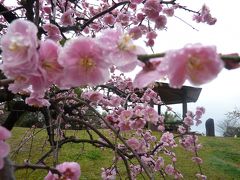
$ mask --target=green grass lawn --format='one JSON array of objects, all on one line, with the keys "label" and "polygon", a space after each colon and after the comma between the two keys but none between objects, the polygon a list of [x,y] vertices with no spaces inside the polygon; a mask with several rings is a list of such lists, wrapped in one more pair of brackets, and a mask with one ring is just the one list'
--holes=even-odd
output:
[{"label": "green grass lawn", "polygon": [[[199,154],[202,158],[204,162],[202,166],[203,172],[207,175],[209,180],[240,180],[240,138],[205,137],[200,137],[200,142],[202,143],[203,147]],[[81,167],[82,174],[80,179],[96,180],[100,179],[101,167],[107,167],[111,166],[113,156],[111,151],[104,149],[99,149],[87,144],[78,144],[70,143],[63,146],[59,152],[59,162],[70,161],[75,161],[79,163]],[[50,147],[47,144],[43,145],[46,140],[46,131],[40,131],[34,138],[30,138],[24,146],[16,153],[13,152],[20,147],[20,143],[27,129],[21,128],[14,128],[12,132],[12,137],[8,142],[10,143],[12,151],[11,158],[15,163],[22,164],[25,159],[29,159],[31,163],[35,163]],[[180,147],[176,148],[176,152],[178,159],[178,167],[184,175],[184,179],[188,180],[195,179],[195,175],[198,171],[197,166],[191,162],[191,153],[187,153]],[[16,178],[21,180],[25,178],[26,179],[42,180],[47,173],[46,171],[18,170],[20,171],[16,171]],[[76,135],[80,138],[81,137],[88,138],[86,131],[80,131],[76,132],[72,131],[67,131],[67,136]],[[53,165],[53,158],[51,157],[46,160],[49,165]],[[35,132],[40,130],[38,128]],[[138,179],[142,179],[140,176]]]}]

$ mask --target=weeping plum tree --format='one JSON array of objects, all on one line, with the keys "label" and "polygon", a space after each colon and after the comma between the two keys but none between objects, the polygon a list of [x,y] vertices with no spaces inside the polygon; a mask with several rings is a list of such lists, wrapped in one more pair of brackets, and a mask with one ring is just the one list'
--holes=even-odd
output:
[{"label": "weeping plum tree", "polygon": [[[59,0],[19,0],[9,5],[7,1],[1,0],[0,8],[1,48],[1,65],[0,98],[2,105],[8,107],[9,113],[0,127],[0,179],[14,179],[14,171],[25,169],[39,169],[46,172],[45,180],[66,179],[78,179],[85,172],[80,170],[80,164],[73,162],[59,162],[58,153],[62,146],[68,143],[90,144],[98,148],[104,148],[113,152],[113,163],[107,167],[99,167],[103,172],[98,175],[105,179],[113,179],[118,178],[136,179],[141,176],[151,180],[158,176],[164,179],[168,176],[180,179],[184,176],[176,165],[177,158],[174,152],[174,147],[181,146],[187,151],[191,151],[193,155],[192,159],[198,168],[197,179],[207,179],[201,168],[202,159],[198,156],[198,151],[201,147],[195,134],[189,130],[192,125],[201,123],[201,117],[205,110],[202,106],[193,111],[189,111],[183,120],[183,124],[178,126],[178,141],[172,133],[164,131],[164,116],[156,112],[153,105],[164,105],[160,95],[153,91],[154,81],[168,78],[170,87],[180,88],[186,80],[195,85],[201,85],[215,78],[223,67],[230,69],[239,68],[239,54],[221,55],[216,51],[216,46],[205,46],[201,44],[190,44],[180,49],[152,54],[145,53],[147,48],[154,49],[154,44],[159,32],[167,29],[168,19],[174,17],[175,11],[185,11],[189,16],[193,16],[193,21],[212,25],[216,24],[216,18],[211,15],[209,8],[205,4],[198,12],[175,0],[135,0],[125,1],[101,0],[97,1]],[[10,151],[9,145],[5,141],[10,138],[13,126],[25,111],[41,113],[42,115],[50,149],[42,154],[36,162],[31,162],[27,159],[21,165],[9,160],[8,155]],[[89,138],[66,135],[64,129],[81,127],[87,131]],[[146,128],[148,123],[154,124],[162,132],[162,136],[154,136],[151,131]],[[123,73],[133,71],[138,65],[143,69],[136,74],[135,79],[126,78]],[[109,130],[107,135],[94,126],[94,122]],[[145,41],[145,47],[139,47],[134,40]],[[45,161],[49,156],[53,156],[53,162]],[[118,167],[120,163],[124,166],[124,170]]]}]

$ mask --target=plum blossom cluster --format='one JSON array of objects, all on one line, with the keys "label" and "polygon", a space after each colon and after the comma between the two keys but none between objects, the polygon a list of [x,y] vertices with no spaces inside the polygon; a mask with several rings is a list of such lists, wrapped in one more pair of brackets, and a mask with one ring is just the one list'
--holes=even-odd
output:
[{"label": "plum blossom cluster", "polygon": [[[132,136],[126,139],[126,143],[130,148],[141,156],[142,163],[146,164],[149,168],[154,169],[153,173],[161,171],[163,173],[174,176],[180,176],[178,170],[174,168],[172,171],[174,173],[169,173],[169,165],[164,166],[164,159],[159,154],[163,149],[172,161],[176,161],[175,154],[167,150],[167,148],[172,148],[176,147],[172,133],[167,133],[160,139],[153,135],[152,131],[144,128],[148,122],[158,126],[159,124],[164,125],[163,122],[164,118],[160,115],[149,105],[153,102],[156,104],[161,104],[161,98],[150,88],[140,94],[134,91],[133,84],[131,80],[122,75],[118,76],[113,75],[113,77],[105,86],[98,86],[98,88],[94,90],[89,90],[92,88],[87,88],[87,91],[81,93],[81,98],[87,101],[87,103],[96,108],[103,107],[101,108],[107,112],[105,119],[112,124],[115,129],[119,130],[120,135],[121,134],[127,131],[133,130],[137,131]],[[113,179],[116,177],[117,173],[114,168],[102,168],[102,173],[101,175],[103,179]],[[143,173],[143,169],[138,165],[130,165],[132,179],[134,179],[141,173]],[[122,152],[131,153],[125,144],[118,143],[117,147]],[[88,108],[81,107],[80,112],[81,118],[86,113]],[[123,158],[115,157],[112,163],[123,160],[121,159]],[[126,109],[123,108],[128,100],[130,104]],[[115,92],[113,93],[106,93],[108,88]],[[75,100],[77,96],[69,94]],[[79,114],[74,113],[70,116],[78,116]],[[101,139],[102,144],[107,142],[105,140]],[[125,96],[125,93],[131,94],[131,96]],[[70,101],[68,99],[66,103],[70,105]],[[117,95],[116,91],[121,93]],[[111,132],[109,136],[113,136]]]},{"label": "plum blossom cluster", "polygon": [[61,175],[53,173],[50,171],[44,179],[45,180],[60,180],[64,179],[69,180],[79,180],[81,174],[80,165],[78,163],[72,162],[65,162],[56,166],[56,169]]},{"label": "plum blossom cluster", "polygon": [[[182,134],[181,139],[180,137],[179,142],[184,149],[193,153],[192,161],[199,165],[203,163],[203,160],[199,157],[195,155],[198,155],[198,151],[202,148],[202,146],[199,142],[198,144],[198,136],[197,136],[193,134],[188,134],[188,132],[191,128],[191,126],[195,125],[197,126],[203,122],[200,120],[202,116],[205,112],[205,108],[201,107],[197,107],[195,113],[191,112],[193,111],[188,111],[186,114],[186,116],[183,121],[183,125],[179,126],[178,130],[180,134]],[[205,175],[201,173],[197,173],[196,175],[198,178],[203,180],[207,178],[206,177]]]},{"label": "plum blossom cluster", "polygon": [[143,65],[143,69],[137,74],[133,84],[137,87],[143,87],[152,82],[161,78],[167,78],[169,81],[169,85],[174,88],[181,88],[185,81],[187,80],[194,85],[200,85],[208,82],[215,78],[222,69],[223,67],[223,63],[220,58],[216,50],[216,46],[204,46],[200,44],[190,44],[185,46],[185,47],[181,49],[168,51],[163,58],[157,58],[150,61]]},{"label": "plum blossom cluster", "polygon": [[116,169],[114,168],[105,168],[107,169],[103,168],[101,169],[102,171],[101,176],[103,180],[115,180],[116,178],[117,172],[116,174]]},{"label": "plum blossom cluster", "polygon": [[[156,172],[179,179],[183,178],[183,176],[176,166],[177,157],[173,151],[178,145],[173,133],[168,132],[164,132],[164,121],[164,117],[156,112],[154,108],[149,105],[158,104],[163,105],[161,99],[156,92],[149,88],[144,91],[140,89],[134,89],[132,81],[122,75],[118,76],[112,75],[112,79],[104,86],[100,86],[94,90],[88,90],[82,93],[81,97],[86,100],[95,107],[102,107],[107,113],[104,119],[109,123],[121,134],[128,132],[131,132],[131,136],[126,138],[127,146],[122,143],[118,143],[118,149],[124,152],[131,153],[127,147],[128,146],[141,157],[142,163],[146,165],[153,173]],[[201,118],[205,111],[204,107],[197,107],[195,112],[188,111],[183,121],[183,125],[180,125],[178,129],[181,135],[179,144],[187,150],[194,153],[192,160],[197,164],[201,164],[202,160],[195,154],[202,146],[198,144],[196,135],[188,134],[192,125],[201,123]],[[115,176],[115,170],[111,168],[102,168],[102,175],[103,179],[110,179]],[[144,170],[138,165],[131,165],[130,167],[132,180],[136,178]],[[154,125],[163,131],[163,133],[160,138],[154,135],[151,130],[144,129],[149,124]],[[165,164],[165,159],[169,159],[171,163]],[[163,151],[164,153],[165,158],[161,154]],[[113,161],[113,164],[116,160],[116,156]],[[118,161],[123,160],[117,157]],[[111,93],[108,93],[107,89],[109,89]],[[129,106],[125,106],[127,102]],[[109,136],[113,136],[111,132]],[[112,102],[113,98],[115,103]]]},{"label": "plum blossom cluster", "polygon": [[4,141],[8,139],[11,135],[10,131],[9,131],[5,128],[1,126],[0,127],[0,169],[2,169],[4,165],[4,158],[7,157],[8,153],[9,153],[10,149],[9,145],[5,142]]},{"label": "plum blossom cluster", "polygon": [[193,16],[193,20],[194,20],[199,23],[199,22],[206,23],[210,25],[212,25],[216,23],[217,19],[213,17],[212,16],[209,9],[206,5],[203,5],[199,13],[199,14]]},{"label": "plum blossom cluster", "polygon": [[203,107],[197,107],[195,113],[191,112],[193,111],[188,111],[186,114],[186,115],[183,120],[183,125],[180,125],[178,128],[178,132],[181,134],[185,134],[189,129],[190,131],[191,126],[195,125],[196,126],[197,126],[202,123],[201,119],[203,114],[205,113],[205,108]]},{"label": "plum blossom cluster", "polygon": [[145,107],[138,105],[140,106],[136,106],[134,109],[130,109],[126,110],[122,109],[117,110],[112,113],[107,115],[106,119],[114,126],[119,128],[122,131],[132,130],[136,130],[140,128],[144,128],[147,122],[157,125],[160,121],[161,119],[157,113],[153,108],[149,107]]},{"label": "plum blossom cluster", "polygon": [[[82,36],[67,41],[63,48],[53,40],[38,41],[37,36],[37,27],[29,21],[18,19],[9,26],[8,31],[3,37],[1,41],[3,62],[1,68],[6,76],[13,79],[15,82],[8,87],[14,93],[27,93],[31,95],[26,99],[26,103],[35,106],[49,106],[50,104],[44,97],[47,90],[53,84],[57,85],[61,88],[68,88],[88,85],[92,86],[102,84],[109,80],[110,76],[109,71],[113,66],[119,70],[126,72],[132,71],[139,64],[138,55],[146,53],[143,49],[133,43],[132,36],[123,32],[122,27],[119,27],[115,30],[106,30],[97,38],[84,37]],[[193,45],[189,45],[179,50],[171,51],[167,52],[164,58],[151,60],[143,65],[143,69],[136,77],[133,86],[141,88],[158,79],[168,77],[171,87],[180,88],[187,79],[193,84],[199,85],[207,82],[215,78],[222,68],[223,64],[218,55],[214,46],[203,46],[199,44]]]},{"label": "plum blossom cluster", "polygon": [[[87,91],[77,94],[75,90],[67,91],[63,91],[62,96],[59,92],[54,99],[59,102],[60,114],[66,114],[66,117],[77,117],[76,124],[78,120],[84,119],[90,109],[89,106],[80,105],[78,108],[76,99],[80,98],[86,101],[87,104],[97,109],[101,107],[106,113],[105,119],[119,132],[118,136],[124,135],[127,132],[131,133],[129,137],[125,136],[126,145],[120,142],[116,143],[113,151],[124,153],[123,158],[116,154],[113,160],[113,167],[102,168],[101,179],[116,179],[119,174],[116,162],[121,161],[126,157],[130,159],[134,158],[132,151],[136,153],[140,156],[141,164],[131,164],[129,165],[131,179],[137,179],[141,173],[144,173],[143,164],[149,169],[151,173],[160,173],[163,177],[170,176],[176,179],[181,179],[183,176],[176,166],[177,158],[174,152],[174,148],[177,147],[177,142],[173,134],[169,132],[164,132],[161,137],[155,136],[153,132],[145,128],[147,124],[151,124],[164,127],[164,117],[158,114],[153,107],[149,106],[153,103],[156,104],[162,104],[161,99],[156,92],[149,88],[145,91],[134,89],[132,81],[122,76],[117,76],[113,75],[113,79],[103,86],[100,85],[95,88],[87,88]],[[80,174],[78,169],[78,165],[74,163],[64,163],[57,166],[56,167],[60,174],[59,174],[51,170],[45,178],[46,180],[69,179],[79,178]],[[187,133],[183,133],[183,137],[180,142],[183,147],[193,152],[199,148],[195,136],[193,139],[192,135],[187,136]],[[190,116],[194,119],[199,119],[204,112],[204,108],[198,107],[195,113],[188,112],[188,116]],[[197,164],[201,164],[201,159],[194,154],[192,160]],[[102,149],[106,143],[107,146],[104,148],[109,148],[107,139],[100,139]],[[114,140],[114,136],[111,131],[110,135]],[[61,136],[61,140],[64,140],[64,136]],[[70,110],[73,107],[77,107],[76,109]],[[66,120],[63,116],[62,121]],[[61,102],[57,100],[61,98]],[[128,106],[125,106],[127,102]],[[125,94],[130,94],[126,96]]]},{"label": "plum blossom cluster", "polygon": [[[119,27],[117,30],[106,30],[99,38],[95,39],[81,36],[75,39],[70,40],[62,47],[56,42],[51,40],[41,41],[37,41],[37,27],[32,23],[30,21],[18,19],[16,20],[9,26],[8,31],[2,38],[1,42],[2,50],[2,58],[3,62],[1,68],[7,77],[13,79],[15,82],[8,87],[14,93],[30,93],[30,97],[26,99],[26,103],[36,106],[50,106],[49,102],[44,97],[46,90],[53,84],[57,85],[61,88],[66,88],[89,85],[91,86],[101,84],[105,82],[109,79],[109,68],[114,65],[119,69],[126,72],[133,70],[137,64],[137,54],[145,53],[143,49],[133,44],[131,37],[123,32]],[[101,45],[104,42],[105,46]]]},{"label": "plum blossom cluster", "polygon": [[[146,0],[146,1],[141,0],[123,1],[108,1],[102,0],[94,2],[90,1],[84,1],[76,3],[73,1],[61,1],[57,2],[53,9],[53,3],[47,0],[43,0],[39,2],[39,7],[40,12],[39,16],[41,19],[41,26],[43,26],[44,31],[47,32],[45,38],[57,41],[63,38],[60,32],[65,33],[67,28],[78,33],[80,32],[86,35],[92,35],[92,33],[96,33],[113,26],[117,23],[121,24],[132,36],[135,40],[144,37],[146,45],[151,47],[154,46],[156,36],[157,36],[156,32],[167,28],[167,19],[173,17],[176,11],[185,10],[189,10],[187,7],[173,1]],[[198,22],[206,23],[213,26],[217,19],[211,16],[209,8],[204,4],[200,12],[191,10],[194,12],[193,19]],[[20,10],[14,10],[20,14],[24,15],[24,11]],[[13,6],[9,9],[15,9],[17,6]],[[5,23],[4,18],[1,22]]]}]

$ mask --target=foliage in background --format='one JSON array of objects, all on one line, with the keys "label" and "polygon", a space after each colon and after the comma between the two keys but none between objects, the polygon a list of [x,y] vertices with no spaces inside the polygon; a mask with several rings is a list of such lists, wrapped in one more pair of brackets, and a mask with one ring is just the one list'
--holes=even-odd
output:
[{"label": "foliage in background", "polygon": [[227,113],[226,115],[226,119],[225,119],[217,125],[218,129],[223,135],[223,136],[227,137],[231,137],[236,136],[240,137],[240,110],[238,108],[234,108],[236,109],[232,111]]}]

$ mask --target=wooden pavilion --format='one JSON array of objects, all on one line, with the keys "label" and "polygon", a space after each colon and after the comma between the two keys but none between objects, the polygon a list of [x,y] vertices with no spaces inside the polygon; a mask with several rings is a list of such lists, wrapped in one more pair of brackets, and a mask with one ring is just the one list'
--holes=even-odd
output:
[{"label": "wooden pavilion", "polygon": [[[178,104],[182,104],[182,118],[184,118],[187,112],[187,103],[191,102],[195,102],[197,101],[202,89],[200,88],[193,87],[189,86],[182,86],[182,88],[178,89],[169,87],[169,85],[168,83],[156,82],[153,89],[159,95],[160,95],[162,101],[165,105]],[[176,122],[176,124],[167,124],[169,125],[164,127],[167,128],[164,130],[173,131],[177,131],[177,126],[175,125],[183,122]],[[157,126],[152,124],[153,123],[148,123],[148,128],[152,130],[157,131]],[[158,114],[161,114],[161,105],[157,105],[158,107]],[[154,103],[152,106],[154,107]]]},{"label": "wooden pavilion", "polygon": [[[199,88],[188,86],[182,86],[182,88],[178,89],[169,87],[169,85],[168,83],[156,82],[153,89],[156,92],[160,95],[161,99],[166,105],[175,104],[182,104],[182,111],[183,119],[187,111],[187,103],[191,102],[195,102],[197,101],[202,89],[203,88]],[[161,106],[159,104],[158,107],[158,111],[160,115],[161,110]]]}]

